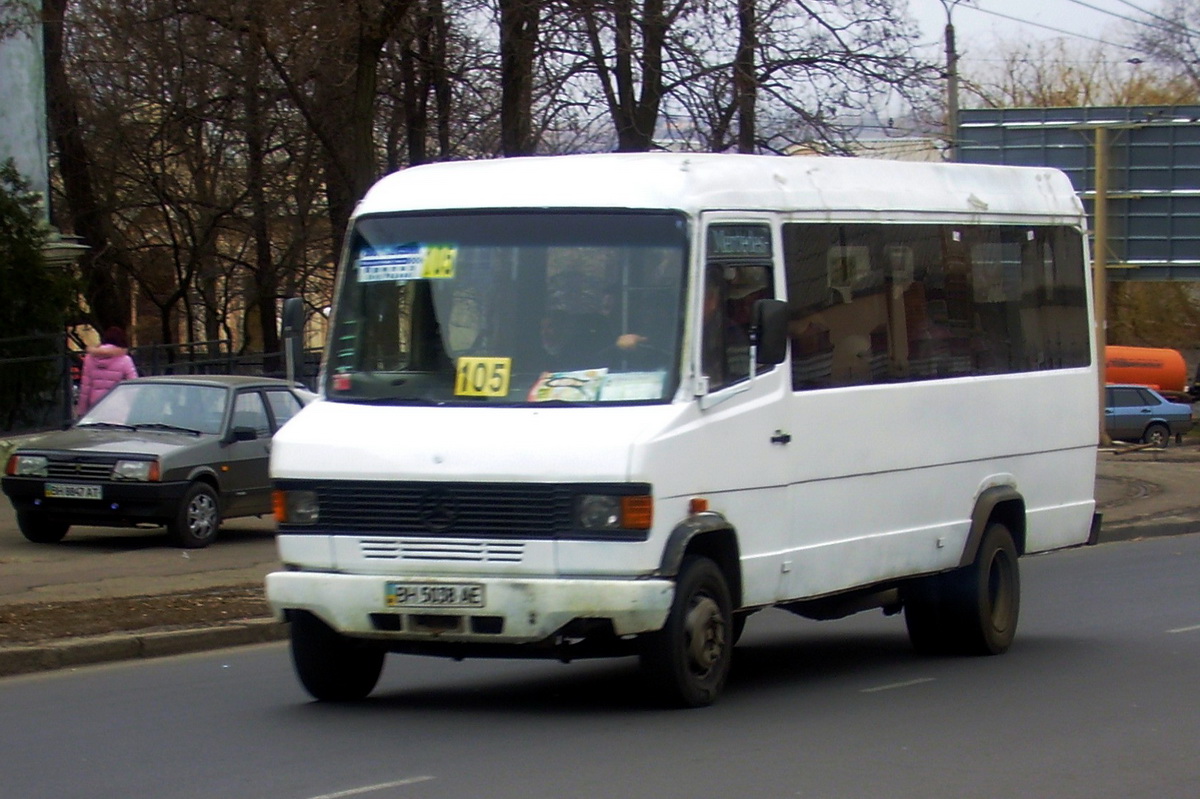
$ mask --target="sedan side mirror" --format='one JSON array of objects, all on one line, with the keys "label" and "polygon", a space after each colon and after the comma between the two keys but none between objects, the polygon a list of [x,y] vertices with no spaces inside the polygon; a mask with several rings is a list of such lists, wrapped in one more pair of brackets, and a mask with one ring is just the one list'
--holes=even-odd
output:
[{"label": "sedan side mirror", "polygon": [[252,441],[257,439],[258,435],[255,428],[248,426],[238,426],[231,429],[225,439],[225,443],[231,443],[237,441]]}]

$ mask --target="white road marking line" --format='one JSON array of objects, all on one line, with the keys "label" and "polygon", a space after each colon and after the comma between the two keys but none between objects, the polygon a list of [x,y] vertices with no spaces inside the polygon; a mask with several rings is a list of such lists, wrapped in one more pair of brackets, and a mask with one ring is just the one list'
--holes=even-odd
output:
[{"label": "white road marking line", "polygon": [[873,693],[902,688],[909,687],[921,684],[935,681],[935,678],[920,678],[911,680],[861,690],[860,693]]},{"label": "white road marking line", "polygon": [[367,786],[312,797],[308,799],[343,799],[349,797],[382,790],[389,788],[398,787],[433,780],[434,776],[419,776],[390,782]]},{"label": "white road marking line", "polygon": [[1193,625],[1191,626],[1173,629],[1170,629],[1166,631],[1169,634],[1173,634],[1189,632],[1200,630],[1200,625]]}]

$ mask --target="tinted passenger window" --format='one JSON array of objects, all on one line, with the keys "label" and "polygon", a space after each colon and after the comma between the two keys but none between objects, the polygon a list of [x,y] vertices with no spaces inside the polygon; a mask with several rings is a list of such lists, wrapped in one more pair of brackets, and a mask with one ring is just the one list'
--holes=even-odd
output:
[{"label": "tinted passenger window", "polygon": [[858,384],[1032,371],[1089,365],[1091,357],[1081,236],[1070,228],[1011,225],[789,224],[783,226],[794,390]]},{"label": "tinted passenger window", "polygon": [[245,392],[238,394],[235,406],[233,426],[238,427],[250,427],[256,430],[257,435],[261,438],[270,436],[271,432],[268,418],[261,394],[257,392]]},{"label": "tinted passenger window", "polygon": [[1152,395],[1141,388],[1110,388],[1106,389],[1107,397],[1107,404],[1111,407],[1140,407],[1146,405],[1156,405],[1160,402]]},{"label": "tinted passenger window", "polygon": [[298,399],[291,392],[284,390],[270,390],[266,394],[275,423],[276,430],[281,427],[303,407]]}]

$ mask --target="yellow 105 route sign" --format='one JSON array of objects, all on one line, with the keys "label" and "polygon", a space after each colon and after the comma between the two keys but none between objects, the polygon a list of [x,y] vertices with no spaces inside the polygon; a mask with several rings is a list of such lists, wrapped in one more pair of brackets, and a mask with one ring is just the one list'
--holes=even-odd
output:
[{"label": "yellow 105 route sign", "polygon": [[459,357],[456,363],[456,378],[454,394],[462,396],[507,396],[511,372],[511,358],[503,357]]}]

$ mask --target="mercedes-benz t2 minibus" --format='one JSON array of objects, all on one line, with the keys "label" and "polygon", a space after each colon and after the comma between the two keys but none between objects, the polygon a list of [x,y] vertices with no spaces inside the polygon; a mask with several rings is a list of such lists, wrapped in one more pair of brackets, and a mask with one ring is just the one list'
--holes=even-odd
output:
[{"label": "mercedes-benz t2 minibus", "polygon": [[917,651],[995,654],[1010,647],[1019,617],[1019,556],[1084,543],[1093,529],[1098,407],[1084,211],[1065,175],[1050,169],[807,157],[656,154],[606,154],[437,164],[407,169],[380,180],[358,204],[342,259],[318,399],[277,434],[271,459],[282,568],[267,578],[268,601],[290,628],[293,661],[303,686],[318,700],[358,699],[373,691],[387,652],[451,657],[578,657],[637,654],[660,694],[679,705],[707,705],[722,691],[746,617],[773,606],[823,620],[870,608],[900,611]]}]

